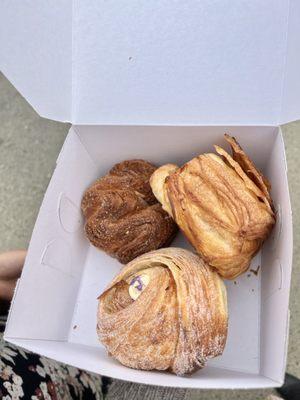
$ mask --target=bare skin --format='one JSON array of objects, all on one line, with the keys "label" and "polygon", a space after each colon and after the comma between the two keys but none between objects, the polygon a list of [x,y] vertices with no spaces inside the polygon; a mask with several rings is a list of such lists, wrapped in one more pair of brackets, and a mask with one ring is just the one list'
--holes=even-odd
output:
[{"label": "bare skin", "polygon": [[0,301],[12,301],[13,294],[17,279],[20,277],[24,263],[27,251],[23,250],[14,250],[16,251],[11,251],[0,254]]}]

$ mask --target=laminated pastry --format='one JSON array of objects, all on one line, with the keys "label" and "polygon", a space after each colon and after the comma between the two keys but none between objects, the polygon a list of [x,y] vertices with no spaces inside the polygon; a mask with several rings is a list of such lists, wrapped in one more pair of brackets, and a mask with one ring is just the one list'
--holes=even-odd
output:
[{"label": "laminated pastry", "polygon": [[222,354],[226,342],[228,318],[227,311],[227,301],[225,285],[219,275],[197,255],[183,249],[175,248],[167,248],[150,252],[137,258],[124,267],[99,298],[97,332],[100,340],[111,355],[124,365],[132,368],[146,370],[168,370],[178,375],[189,374],[203,367],[208,359]]},{"label": "laminated pastry", "polygon": [[149,251],[168,245],[177,231],[177,227],[173,220],[162,208],[152,193],[149,181],[151,175],[155,169],[153,165],[143,160],[128,160],[115,165],[108,174],[96,181],[84,194],[81,205],[82,211],[86,219],[85,232],[90,242],[95,246],[103,250],[123,263],[127,263],[137,256]]},{"label": "laminated pastry", "polygon": [[241,148],[235,138],[225,135],[226,140],[231,145],[232,156],[219,146],[215,146],[218,155],[211,153],[199,155],[180,168],[173,164],[167,164],[157,169],[151,177],[150,182],[153,192],[164,208],[174,219],[198,253],[207,263],[216,268],[223,278],[232,279],[244,272],[249,266],[251,260],[258,251],[270,233],[275,222],[272,200],[270,196],[270,184]]}]

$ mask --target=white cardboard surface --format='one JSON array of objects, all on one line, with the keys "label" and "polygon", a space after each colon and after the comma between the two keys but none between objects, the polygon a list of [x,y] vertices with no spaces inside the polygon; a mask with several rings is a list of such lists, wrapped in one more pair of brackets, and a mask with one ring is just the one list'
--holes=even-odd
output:
[{"label": "white cardboard surface", "polygon": [[[27,348],[85,369],[126,380],[172,386],[205,387],[266,387],[278,385],[283,381],[286,357],[287,322],[292,247],[291,242],[292,225],[287,183],[284,148],[278,128],[272,127],[125,127],[110,126],[97,127],[75,127],[71,129],[58,159],[57,166],[45,196],[33,234],[25,267],[16,292],[5,334],[5,339],[22,344]],[[209,367],[186,379],[161,374],[129,370],[105,355],[104,349],[97,341],[95,332],[97,297],[120,267],[117,261],[90,246],[84,237],[79,210],[82,194],[92,181],[105,173],[116,162],[134,157],[144,158],[158,165],[167,162],[183,163],[201,152],[212,151],[212,143],[224,144],[222,134],[228,132],[236,136],[259,167],[266,171],[274,184],[273,196],[280,215],[274,235],[252,263],[253,267],[261,266],[258,276],[245,274],[234,282],[227,282],[230,318],[228,341],[224,355],[209,362]],[[176,241],[183,244],[182,238],[178,237]]]},{"label": "white cardboard surface", "polygon": [[287,34],[287,41],[285,67],[285,72],[282,90],[282,110],[279,122],[281,124],[289,122],[300,118],[300,80],[299,78],[300,62],[300,1],[289,1],[288,29]]},{"label": "white cardboard surface", "polygon": [[175,2],[169,0],[127,1],[108,2],[104,0],[64,0],[55,5],[45,0],[38,2],[29,0],[25,2],[12,1],[0,3],[0,68],[41,115],[50,118],[80,124],[130,124],[151,125],[155,124],[224,125],[277,125],[300,117],[300,83],[299,79],[300,59],[300,6],[298,0],[274,0],[265,2],[258,0],[225,0],[214,3],[210,0]]},{"label": "white cardboard surface", "polygon": [[267,388],[280,386],[279,383],[261,375],[249,374],[210,367],[209,366],[202,370],[188,377],[178,377],[168,373],[151,371],[146,373],[139,371],[123,367],[115,361],[111,360],[104,351],[103,348],[95,348],[73,343],[33,340],[14,339],[10,341],[18,346],[30,349],[35,352],[53,358],[54,353],[57,360],[77,367],[80,359],[81,368],[93,372],[99,373],[100,370],[103,375],[119,379],[154,385],[174,387],[199,388],[212,389],[216,388],[221,389],[246,389]]},{"label": "white cardboard surface", "polygon": [[[222,357],[210,360],[209,365],[216,367],[243,372],[255,373],[259,373],[260,345],[260,273],[257,277],[251,273],[249,277],[247,273],[233,281],[227,281],[226,284],[228,292],[228,304],[230,317],[229,322],[229,330],[226,347]],[[69,342],[92,346],[98,348],[100,344],[95,329],[95,316],[97,312],[97,298],[103,291],[114,275],[119,271],[120,265],[117,261],[99,251],[91,246],[85,264],[84,271],[74,313],[69,336]],[[181,233],[171,245],[180,247],[191,248]],[[251,263],[251,268],[256,269],[258,265],[261,265],[260,258],[260,254]],[[241,315],[247,315],[247,324],[241,324]],[[100,269],[100,265],[105,266]]]},{"label": "white cardboard surface", "polygon": [[71,120],[72,86],[72,1],[62,0],[58,2],[43,1],[1,1],[0,6],[0,69],[18,90],[35,109],[41,115],[50,119],[65,120]]},{"label": "white cardboard surface", "polygon": [[96,168],[76,135],[71,134],[67,138],[63,148],[67,148],[68,152],[62,152],[59,161],[48,188],[33,232],[26,261],[19,284],[16,299],[23,297],[23,301],[15,301],[7,329],[7,336],[26,337],[53,340],[67,340],[87,249],[86,242],[82,234],[82,224],[80,208],[83,187],[90,183],[91,169]]},{"label": "white cardboard surface", "polygon": [[[284,373],[286,354],[287,350],[288,338],[289,311],[288,306],[292,264],[293,233],[291,228],[292,224],[292,214],[289,200],[288,191],[281,190],[288,185],[286,173],[283,167],[285,162],[282,150],[284,147],[282,137],[278,136],[274,144],[273,150],[273,154],[268,165],[266,172],[268,176],[273,184],[273,194],[277,211],[277,223],[271,238],[266,244],[262,262],[265,267],[262,271],[262,288],[261,319],[262,326],[261,343],[262,351],[261,366],[264,375],[268,376],[272,375],[275,380],[280,380]],[[282,369],[278,368],[280,364]]]},{"label": "white cardboard surface", "polygon": [[[39,2],[29,0],[25,2],[10,1],[0,3],[0,68],[41,116],[81,124],[112,124],[116,126],[76,127],[71,129],[57,162],[57,167],[45,196],[33,234],[25,267],[17,287],[5,335],[6,339],[36,352],[85,369],[121,379],[170,386],[213,388],[253,388],[277,386],[282,383],[286,360],[289,294],[292,248],[292,222],[287,184],[284,148],[278,128],[240,125],[275,125],[300,118],[300,3],[296,0],[262,2],[258,0],[192,1],[187,2],[122,0],[116,3],[103,1],[64,0],[56,4],[43,0]],[[208,367],[189,378],[181,378],[161,373],[130,370],[120,365],[105,354],[95,335],[95,319],[96,297],[120,266],[117,262],[89,246],[83,235],[80,202],[84,189],[97,177],[103,174],[117,161],[138,156],[159,164],[172,161],[180,164],[201,152],[212,150],[212,143],[219,143],[224,131],[235,134],[257,164],[266,171],[274,186],[273,194],[278,212],[278,222],[271,238],[252,264],[255,269],[261,263],[260,275],[243,275],[235,283],[227,282],[230,316],[228,342],[224,355],[210,362]],[[208,127],[191,125],[216,125]]]}]

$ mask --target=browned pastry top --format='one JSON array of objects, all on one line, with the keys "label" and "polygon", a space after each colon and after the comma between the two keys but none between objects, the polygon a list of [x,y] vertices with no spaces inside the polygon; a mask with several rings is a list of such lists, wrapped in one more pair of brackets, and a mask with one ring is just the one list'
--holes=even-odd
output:
[{"label": "browned pastry top", "polygon": [[212,153],[202,154],[188,162],[180,168],[172,164],[168,164],[157,169],[152,176],[150,180],[153,192],[164,208],[175,220],[193,246],[206,262],[217,269],[224,278],[232,279],[244,272],[248,267],[252,258],[257,252],[270,233],[275,222],[272,200],[269,192],[270,185],[232,136],[225,135],[226,140],[231,144],[233,156],[231,156],[219,146],[215,146],[218,155]]},{"label": "browned pastry top", "polygon": [[[100,339],[112,356],[128,367],[147,370],[168,370],[179,375],[189,374],[198,369],[203,367],[208,359],[222,354],[226,342],[227,330],[227,305],[226,290],[221,278],[198,256],[186,250],[178,248],[166,248],[147,253],[133,260],[122,269],[99,299],[97,331]],[[142,291],[139,296],[131,296],[130,288],[134,282],[147,276],[146,286],[138,289]]]},{"label": "browned pastry top", "polygon": [[116,258],[122,263],[126,263],[141,254],[167,245],[172,239],[176,231],[176,225],[157,201],[152,192],[149,181],[151,174],[156,170],[153,165],[143,160],[128,160],[115,165],[108,174],[96,181],[84,194],[81,205],[83,213],[86,218],[85,230],[88,238],[92,244]]}]

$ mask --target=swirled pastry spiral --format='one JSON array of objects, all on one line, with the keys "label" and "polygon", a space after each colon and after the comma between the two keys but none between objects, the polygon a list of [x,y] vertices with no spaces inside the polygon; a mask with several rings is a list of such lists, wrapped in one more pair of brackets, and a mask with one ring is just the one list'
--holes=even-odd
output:
[{"label": "swirled pastry spiral", "polygon": [[142,160],[128,160],[115,165],[107,175],[97,180],[85,193],[82,200],[81,208],[86,219],[85,230],[87,236],[91,243],[116,258],[122,263],[126,263],[143,253],[168,245],[177,231],[176,225],[172,219],[162,208],[154,196],[151,189],[149,179],[155,168],[152,164]]},{"label": "swirled pastry spiral", "polygon": [[212,153],[199,155],[180,168],[172,164],[165,165],[157,169],[151,177],[150,182],[153,192],[166,211],[172,216],[196,250],[207,263],[216,268],[219,273],[225,278],[232,279],[244,272],[248,267],[252,258],[258,251],[270,233],[275,222],[275,217],[270,192],[270,184],[244,152],[236,140],[232,137],[225,135],[226,140],[230,143],[233,155],[231,156],[219,146],[215,146],[218,155]]},{"label": "swirled pastry spiral", "polygon": [[127,264],[114,279],[99,299],[97,332],[100,340],[111,355],[124,365],[133,368],[147,370],[168,370],[179,375],[188,374],[203,367],[208,359],[220,355],[223,351],[225,345],[227,333],[227,305],[226,290],[222,280],[217,273],[195,254],[183,249],[175,248],[167,248],[150,252],[139,257]]}]

